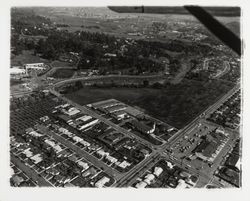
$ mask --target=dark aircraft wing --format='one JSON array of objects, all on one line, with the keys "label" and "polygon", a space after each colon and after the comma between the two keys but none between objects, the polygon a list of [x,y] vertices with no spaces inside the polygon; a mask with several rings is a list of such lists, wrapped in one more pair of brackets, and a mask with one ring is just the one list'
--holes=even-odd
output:
[{"label": "dark aircraft wing", "polygon": [[236,52],[239,56],[242,53],[241,48],[241,41],[239,37],[238,37],[231,31],[212,16],[240,16],[240,7],[204,7],[204,8],[197,6],[172,7],[142,6],[109,6],[110,9],[116,12],[123,13],[134,13],[169,14],[186,14],[190,13],[193,15],[216,36],[226,45]]}]

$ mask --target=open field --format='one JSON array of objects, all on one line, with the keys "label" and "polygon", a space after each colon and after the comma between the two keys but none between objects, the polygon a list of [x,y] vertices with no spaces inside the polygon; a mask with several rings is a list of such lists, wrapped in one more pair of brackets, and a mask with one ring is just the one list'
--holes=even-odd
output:
[{"label": "open field", "polygon": [[72,77],[75,71],[71,69],[66,68],[64,69],[60,68],[62,69],[56,69],[54,73],[51,75],[49,76],[56,78],[68,78]]},{"label": "open field", "polygon": [[20,66],[27,63],[39,63],[41,62],[44,63],[49,61],[45,59],[43,59],[38,56],[33,55],[33,51],[23,51],[22,54],[16,56],[12,56],[11,59],[11,66]]},{"label": "open field", "polygon": [[59,67],[72,67],[72,65],[70,63],[56,60],[52,62],[51,62],[50,66],[51,64],[51,66],[56,68]]},{"label": "open field", "polygon": [[207,83],[188,80],[184,80],[180,83],[175,85],[168,85],[161,89],[145,88],[123,88],[119,87],[113,88],[103,88],[87,87],[83,88],[78,91],[65,95],[70,99],[82,105],[112,98],[116,99],[127,104],[145,109],[146,113],[162,120],[177,128],[183,127],[209,106],[215,102],[232,87],[232,85],[218,81],[212,81]]}]

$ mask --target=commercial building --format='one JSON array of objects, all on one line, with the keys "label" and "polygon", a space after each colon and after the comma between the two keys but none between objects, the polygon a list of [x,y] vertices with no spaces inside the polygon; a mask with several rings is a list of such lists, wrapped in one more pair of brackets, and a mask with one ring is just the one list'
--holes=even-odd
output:
[{"label": "commercial building", "polygon": [[127,114],[124,110],[120,110],[120,111],[113,112],[112,115],[115,119],[119,120],[124,119],[127,115]]},{"label": "commercial building", "polygon": [[93,119],[95,120],[90,121],[87,123],[79,126],[78,129],[81,130],[82,130],[94,125],[95,124],[100,120],[97,119]]},{"label": "commercial building", "polygon": [[11,76],[16,75],[22,75],[26,74],[26,73],[25,69],[24,69],[17,67],[13,67],[11,68],[10,69],[10,74]]},{"label": "commercial building", "polygon": [[29,64],[25,64],[24,66],[26,70],[30,69],[34,69],[43,70],[47,68],[45,66],[44,63],[31,63]]}]

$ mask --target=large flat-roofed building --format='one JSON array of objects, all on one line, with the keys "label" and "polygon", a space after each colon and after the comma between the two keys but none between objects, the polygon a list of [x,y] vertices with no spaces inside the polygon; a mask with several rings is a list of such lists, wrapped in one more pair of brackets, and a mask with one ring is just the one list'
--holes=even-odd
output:
[{"label": "large flat-roofed building", "polygon": [[101,101],[91,104],[91,106],[93,106],[95,108],[102,108],[111,107],[120,103],[120,102],[114,99],[109,99],[107,100]]},{"label": "large flat-roofed building", "polygon": [[127,108],[126,107],[125,105],[119,104],[121,105],[110,106],[112,107],[104,108],[109,112],[107,113],[111,113],[121,111]]},{"label": "large flat-roofed building", "polygon": [[229,134],[220,132],[215,131],[215,132],[210,133],[210,135],[207,135],[205,139],[196,147],[194,151],[196,156],[204,161],[213,162],[214,160],[220,152],[225,145],[229,138],[226,136]]},{"label": "large flat-roofed building", "polygon": [[13,67],[11,68],[10,69],[10,75],[15,75],[26,74],[26,73],[25,69],[24,69],[17,67]]},{"label": "large flat-roofed building", "polygon": [[31,69],[37,69],[42,70],[47,68],[45,67],[44,63],[31,63],[29,64],[25,64],[24,66],[26,70]]},{"label": "large flat-roofed building", "polygon": [[98,119],[95,119],[88,122],[89,123],[84,124],[79,127],[79,130],[82,130],[91,126],[97,123],[98,121]]}]

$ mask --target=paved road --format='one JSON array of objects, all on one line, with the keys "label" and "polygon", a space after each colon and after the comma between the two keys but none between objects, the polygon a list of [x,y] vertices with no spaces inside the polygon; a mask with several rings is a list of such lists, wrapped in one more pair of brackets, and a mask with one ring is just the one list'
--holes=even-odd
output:
[{"label": "paved road", "polygon": [[150,157],[145,160],[133,169],[124,177],[115,184],[116,187],[127,187],[132,185],[138,177],[140,177],[145,171],[149,169],[156,163],[160,160],[160,154],[156,152],[156,153],[150,155]]},{"label": "paved road", "polygon": [[48,187],[52,186],[51,184],[42,177],[37,174],[36,172],[24,164],[20,159],[15,156],[11,154],[11,162],[14,164],[20,169],[30,178],[34,181],[38,183],[38,186],[44,186]]},{"label": "paved road", "polygon": [[110,78],[114,78],[131,79],[162,79],[169,78],[164,75],[146,75],[142,76],[130,75],[107,75],[105,76],[86,77],[83,77],[73,78],[56,82],[54,85],[54,87],[58,87],[65,84],[77,81],[80,81],[89,80],[87,81],[96,80]]}]

